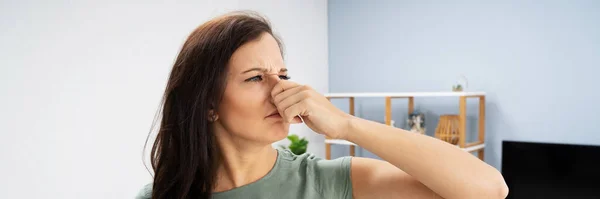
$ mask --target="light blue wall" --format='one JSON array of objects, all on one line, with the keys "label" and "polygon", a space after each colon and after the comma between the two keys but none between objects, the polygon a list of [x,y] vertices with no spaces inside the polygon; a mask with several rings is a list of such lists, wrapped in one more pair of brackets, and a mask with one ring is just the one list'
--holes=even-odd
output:
[{"label": "light blue wall", "polygon": [[[593,0],[583,1],[523,1],[519,0],[501,1],[409,1],[387,0],[370,1],[344,0],[329,0],[329,92],[379,92],[448,91],[462,73],[469,78],[469,90],[487,91],[486,137],[487,147],[485,161],[500,169],[501,159],[501,141],[509,140],[600,145],[600,1]],[[426,113],[428,134],[433,134],[439,114],[458,113],[458,98],[416,98],[416,106]],[[384,99],[357,99],[357,116],[383,121]],[[468,100],[469,131],[475,135],[477,113],[477,100]],[[394,121],[406,120],[406,100],[393,100]],[[334,157],[347,155],[347,147],[337,146],[332,149]],[[369,152],[360,150],[357,155],[374,156]],[[336,100],[335,104],[341,107],[347,106],[346,102]]]}]

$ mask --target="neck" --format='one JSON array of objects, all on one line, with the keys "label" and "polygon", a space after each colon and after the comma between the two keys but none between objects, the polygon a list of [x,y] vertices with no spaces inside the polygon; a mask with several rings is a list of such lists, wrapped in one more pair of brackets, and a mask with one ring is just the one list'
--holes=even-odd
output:
[{"label": "neck", "polygon": [[269,144],[249,144],[252,142],[240,140],[242,138],[234,138],[230,133],[218,133],[217,142],[219,146],[220,160],[217,170],[217,174],[216,185],[213,191],[216,192],[221,192],[252,183],[260,179],[270,172],[276,162],[277,156],[277,151]]}]

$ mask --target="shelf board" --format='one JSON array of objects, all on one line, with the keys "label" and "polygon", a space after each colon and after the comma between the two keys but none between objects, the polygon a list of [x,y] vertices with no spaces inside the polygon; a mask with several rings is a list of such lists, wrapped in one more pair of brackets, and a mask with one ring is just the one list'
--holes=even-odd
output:
[{"label": "shelf board", "polygon": [[330,144],[348,145],[355,145],[355,146],[357,145],[353,143],[345,140],[337,139],[325,139],[325,143]]},{"label": "shelf board", "polygon": [[464,96],[469,97],[480,96],[484,96],[486,92],[360,92],[358,93],[329,93],[325,94],[326,97],[337,98],[360,97],[388,97],[397,98],[418,97],[457,97]]},{"label": "shelf board", "polygon": [[477,151],[477,150],[485,148],[485,144],[483,143],[481,144],[475,145],[468,147],[462,149],[465,151],[470,152]]},{"label": "shelf board", "polygon": [[[345,140],[337,139],[325,139],[325,143],[330,144],[348,145],[352,145],[356,146],[356,144]],[[485,148],[485,144],[483,142],[482,144],[474,145],[469,147],[463,148],[462,149],[467,152],[471,152],[476,151],[480,149]],[[458,147],[457,144],[456,146]]]}]

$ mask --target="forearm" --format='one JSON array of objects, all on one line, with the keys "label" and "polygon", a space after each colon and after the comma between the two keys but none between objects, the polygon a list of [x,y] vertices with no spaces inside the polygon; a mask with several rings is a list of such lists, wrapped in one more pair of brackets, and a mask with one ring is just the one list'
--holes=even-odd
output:
[{"label": "forearm", "polygon": [[355,143],[409,174],[444,198],[505,198],[505,185],[502,177],[497,170],[457,147],[431,137],[410,132],[378,123],[354,117],[350,123],[345,139]]}]

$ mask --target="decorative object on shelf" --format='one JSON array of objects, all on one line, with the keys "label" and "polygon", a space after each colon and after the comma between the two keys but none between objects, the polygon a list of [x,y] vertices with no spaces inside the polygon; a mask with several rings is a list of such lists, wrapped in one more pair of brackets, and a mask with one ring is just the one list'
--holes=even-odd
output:
[{"label": "decorative object on shelf", "polygon": [[[290,149],[291,152],[297,155],[300,155],[305,153],[309,142],[303,137],[304,138],[299,138],[299,136],[294,134],[290,134],[292,135],[287,136],[287,139],[291,141],[290,145],[286,148]],[[281,146],[280,147],[284,149],[287,147]]]},{"label": "decorative object on shelf", "polygon": [[409,117],[407,121],[408,126],[411,132],[415,132],[417,133],[424,134],[426,133],[425,122],[425,117],[423,113],[419,113],[415,111],[414,113],[409,114]]},{"label": "decorative object on shelf", "polygon": [[440,118],[438,125],[435,131],[435,137],[439,139],[449,143],[453,145],[457,145],[459,141],[459,128],[460,120],[459,115],[441,115]]},{"label": "decorative object on shelf", "polygon": [[453,84],[452,90],[456,92],[462,92],[463,90],[462,85],[458,84],[454,85]]},{"label": "decorative object on shelf", "polygon": [[467,78],[463,75],[460,75],[458,80],[456,84],[452,86],[452,90],[455,92],[460,92],[465,91],[468,86],[468,82]]}]

